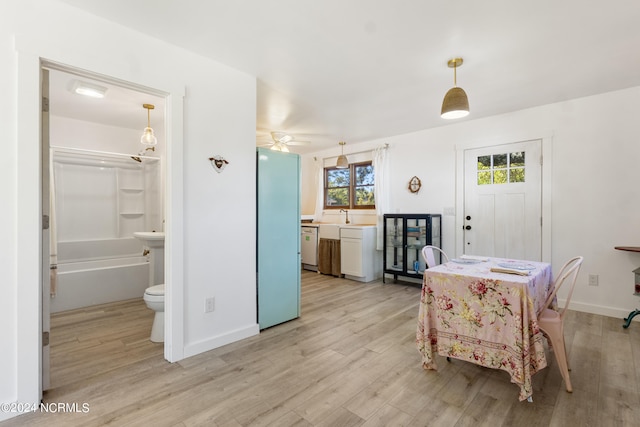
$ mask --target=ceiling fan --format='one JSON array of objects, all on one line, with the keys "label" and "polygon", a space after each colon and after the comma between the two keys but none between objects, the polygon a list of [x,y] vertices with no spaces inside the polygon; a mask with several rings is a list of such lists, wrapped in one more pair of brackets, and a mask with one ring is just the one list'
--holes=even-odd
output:
[{"label": "ceiling fan", "polygon": [[309,141],[302,141],[296,140],[294,136],[280,131],[273,131],[269,133],[271,134],[272,141],[268,143],[262,145],[271,145],[271,149],[276,151],[289,152],[288,145],[306,145],[312,143]]}]

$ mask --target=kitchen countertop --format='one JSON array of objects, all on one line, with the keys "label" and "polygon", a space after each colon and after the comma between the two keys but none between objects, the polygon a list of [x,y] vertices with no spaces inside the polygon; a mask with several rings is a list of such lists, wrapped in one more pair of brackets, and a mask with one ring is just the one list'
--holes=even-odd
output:
[{"label": "kitchen countertop", "polygon": [[302,222],[301,227],[313,227],[317,228],[321,225],[336,225],[340,227],[341,228],[367,228],[376,227],[376,225],[374,224],[347,224],[325,223],[303,223]]}]

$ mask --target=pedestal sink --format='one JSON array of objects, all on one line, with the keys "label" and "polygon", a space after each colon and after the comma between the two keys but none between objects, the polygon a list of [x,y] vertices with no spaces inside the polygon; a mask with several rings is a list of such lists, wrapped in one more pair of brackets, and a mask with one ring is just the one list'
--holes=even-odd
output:
[{"label": "pedestal sink", "polygon": [[150,265],[149,286],[164,284],[164,246],[165,232],[133,232],[134,237],[142,241],[143,245],[148,251]]}]

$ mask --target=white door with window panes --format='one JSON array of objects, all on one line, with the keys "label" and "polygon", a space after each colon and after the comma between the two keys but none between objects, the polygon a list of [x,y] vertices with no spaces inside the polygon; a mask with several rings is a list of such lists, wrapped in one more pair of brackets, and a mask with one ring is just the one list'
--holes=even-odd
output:
[{"label": "white door with window panes", "polygon": [[542,147],[541,139],[523,142],[466,150],[464,154],[465,175],[464,186],[464,254],[538,261],[542,258],[542,195],[541,191],[542,173],[541,157]]}]

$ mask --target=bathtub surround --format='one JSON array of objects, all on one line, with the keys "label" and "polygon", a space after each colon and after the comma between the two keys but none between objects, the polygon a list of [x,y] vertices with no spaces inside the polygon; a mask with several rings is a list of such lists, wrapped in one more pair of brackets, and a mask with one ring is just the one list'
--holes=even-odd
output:
[{"label": "bathtub surround", "polygon": [[58,269],[58,292],[55,298],[51,299],[50,306],[53,313],[118,301],[137,298],[141,298],[148,284],[149,270],[149,263],[147,257],[137,256],[116,258],[107,258],[100,260],[60,263]]},{"label": "bathtub surround", "polygon": [[143,256],[142,243],[133,237],[133,232],[161,228],[160,184],[160,158],[145,157],[143,162],[134,162],[127,153],[117,153],[73,148],[53,147],[52,152],[52,173],[54,181],[52,227],[56,232],[57,271],[55,295],[51,302],[51,311],[56,312],[122,300],[141,297],[149,283],[150,272],[149,255]]},{"label": "bathtub surround", "polygon": [[132,238],[135,231],[162,230],[162,197],[160,159],[156,157],[144,157],[144,161],[138,162],[131,159],[129,153],[110,153],[88,150],[61,148],[54,148],[52,158],[55,188],[57,242],[112,238]]}]

